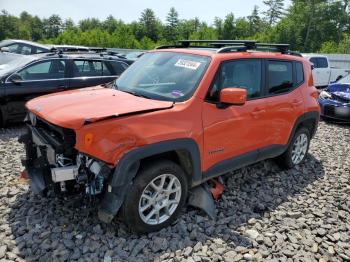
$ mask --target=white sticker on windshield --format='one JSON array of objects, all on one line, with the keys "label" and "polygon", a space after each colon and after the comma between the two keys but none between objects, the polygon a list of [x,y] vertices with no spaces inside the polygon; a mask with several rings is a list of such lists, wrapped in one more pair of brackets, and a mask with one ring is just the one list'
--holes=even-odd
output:
[{"label": "white sticker on windshield", "polygon": [[175,66],[180,67],[182,67],[193,70],[197,70],[198,68],[201,64],[200,62],[190,61],[188,60],[180,59],[176,62]]}]

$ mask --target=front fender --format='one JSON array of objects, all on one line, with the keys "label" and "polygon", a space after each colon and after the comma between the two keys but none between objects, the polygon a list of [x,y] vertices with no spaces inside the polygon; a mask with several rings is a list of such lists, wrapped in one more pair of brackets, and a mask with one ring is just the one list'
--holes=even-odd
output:
[{"label": "front fender", "polygon": [[200,184],[202,179],[200,160],[200,153],[197,144],[193,139],[187,138],[170,140],[144,146],[134,149],[123,155],[117,164],[116,168],[109,178],[108,182],[109,186],[109,190],[106,193],[102,201],[99,212],[99,218],[105,222],[110,222],[117,213],[121,206],[125,198],[126,193],[128,192],[132,184],[132,182],[138,171],[140,164],[140,160],[154,155],[177,150],[187,150],[191,157],[192,165],[191,176],[192,186]]}]

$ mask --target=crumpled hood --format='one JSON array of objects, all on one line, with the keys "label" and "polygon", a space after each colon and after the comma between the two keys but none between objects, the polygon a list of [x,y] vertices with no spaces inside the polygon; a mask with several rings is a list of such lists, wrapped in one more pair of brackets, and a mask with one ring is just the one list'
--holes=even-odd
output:
[{"label": "crumpled hood", "polygon": [[129,114],[139,113],[170,108],[174,105],[172,102],[153,100],[135,96],[121,91],[101,87],[97,86],[92,88],[87,88],[47,95],[30,100],[26,105],[27,109],[42,118],[53,124],[67,128],[75,129],[79,129],[85,124],[94,122],[112,117],[116,117]]},{"label": "crumpled hood", "polygon": [[328,92],[348,102],[350,102],[350,85],[348,84],[340,84],[334,83],[336,84],[331,84],[327,89]]}]

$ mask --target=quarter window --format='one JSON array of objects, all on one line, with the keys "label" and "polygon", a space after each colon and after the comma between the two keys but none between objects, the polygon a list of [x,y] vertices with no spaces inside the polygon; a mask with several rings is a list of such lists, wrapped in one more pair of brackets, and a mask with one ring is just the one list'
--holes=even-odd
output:
[{"label": "quarter window", "polygon": [[297,62],[295,63],[296,75],[296,85],[298,86],[302,83],[304,82],[304,77],[303,64],[299,62]]},{"label": "quarter window", "polygon": [[110,62],[113,67],[114,70],[117,75],[119,75],[123,72],[125,71],[128,66],[126,64],[116,61],[112,61]]},{"label": "quarter window", "polygon": [[18,72],[22,79],[27,81],[32,80],[57,79],[59,79],[64,78],[65,74],[65,65],[66,65],[64,60],[60,60],[56,59],[54,60],[37,63],[26,68]]},{"label": "quarter window", "polygon": [[230,88],[234,87],[246,89],[248,98],[256,98],[262,96],[262,64],[261,60],[255,59],[250,59],[248,60],[235,60],[237,61],[224,62],[221,66],[218,72],[207,96],[207,99],[213,101],[218,101],[220,90],[226,88]]},{"label": "quarter window", "polygon": [[292,62],[282,61],[269,61],[268,64],[268,93],[271,94],[277,94],[287,92],[294,87],[293,82],[293,64]]}]

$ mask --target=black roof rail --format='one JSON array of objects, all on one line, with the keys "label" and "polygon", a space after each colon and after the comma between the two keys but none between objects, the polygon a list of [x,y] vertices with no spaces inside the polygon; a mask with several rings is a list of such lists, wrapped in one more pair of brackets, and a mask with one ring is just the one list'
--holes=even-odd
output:
[{"label": "black roof rail", "polygon": [[181,48],[220,48],[215,52],[217,53],[240,52],[249,51],[247,50],[265,51],[280,52],[284,54],[288,54],[298,56],[302,56],[298,52],[290,51],[289,48],[289,44],[260,43],[254,40],[180,40],[177,45],[165,45],[157,47],[156,49]]},{"label": "black roof rail", "polygon": [[256,42],[255,40],[180,40],[179,42],[182,46],[187,47],[191,47],[189,46],[193,43],[200,44],[206,44],[217,47],[223,47],[229,45],[242,45],[248,47],[248,48],[251,47],[251,48],[255,46]]},{"label": "black roof rail", "polygon": [[[195,48],[219,48],[230,45],[230,46],[234,45],[245,46],[248,48],[252,48],[256,46],[255,45],[256,41],[254,40],[179,40],[177,45],[164,45],[156,47],[156,49],[180,48],[190,48],[188,47]],[[192,45],[192,44],[196,44],[197,45]]]}]

